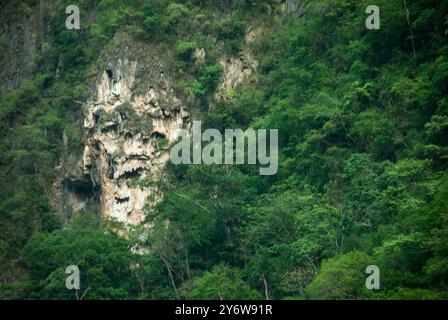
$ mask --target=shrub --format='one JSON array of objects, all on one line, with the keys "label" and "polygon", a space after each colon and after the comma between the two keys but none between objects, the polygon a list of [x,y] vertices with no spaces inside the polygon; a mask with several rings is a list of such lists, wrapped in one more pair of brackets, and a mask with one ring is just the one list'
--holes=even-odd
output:
[{"label": "shrub", "polygon": [[221,66],[218,64],[212,64],[214,65],[209,65],[202,69],[199,73],[198,81],[194,82],[192,86],[192,90],[195,95],[201,96],[212,93],[216,88],[219,82],[220,75],[222,70]]},{"label": "shrub", "polygon": [[233,15],[231,19],[225,20],[217,24],[214,29],[216,35],[219,40],[235,40],[240,39],[244,36],[246,27],[246,23],[240,19],[237,15]]},{"label": "shrub", "polygon": [[341,256],[323,261],[320,273],[307,288],[307,295],[313,299],[358,299],[362,297],[368,297],[370,292],[366,289],[365,284],[366,275],[365,270],[366,266],[372,264],[372,259],[364,253],[358,251],[354,251]]},{"label": "shrub", "polygon": [[192,60],[191,59],[192,55],[196,48],[197,48],[197,44],[194,42],[186,41],[182,41],[177,44],[176,49],[176,53],[181,60],[186,61]]},{"label": "shrub", "polygon": [[242,280],[238,273],[238,269],[232,268],[225,265],[220,265],[213,267],[211,271],[207,272],[202,276],[193,280],[193,287],[191,291],[188,295],[190,299],[217,299],[261,299],[261,295]]}]

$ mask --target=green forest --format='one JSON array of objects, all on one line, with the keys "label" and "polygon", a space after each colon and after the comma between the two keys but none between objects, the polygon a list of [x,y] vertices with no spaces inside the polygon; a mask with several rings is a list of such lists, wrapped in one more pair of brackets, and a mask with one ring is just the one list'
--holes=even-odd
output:
[{"label": "green forest", "polygon": [[[0,94],[0,299],[337,299],[448,299],[448,1],[439,0],[330,0],[299,1],[300,14],[282,12],[279,0],[100,0],[56,1],[43,15],[50,28],[33,60],[26,62],[32,76]],[[189,108],[193,118],[201,120],[204,128],[279,129],[279,161],[276,175],[262,176],[253,165],[166,165],[163,178],[156,182],[164,197],[145,211],[147,227],[139,226],[127,227],[92,210],[66,219],[53,204],[53,184],[59,174],[55,168],[67,150],[82,150],[84,142],[81,104],[91,96],[88,80],[102,51],[119,32],[130,36],[134,41],[160,45],[172,52],[171,71],[176,77],[176,91],[196,98]],[[218,57],[238,57],[243,50],[250,50],[259,63],[258,71],[226,100],[211,103],[223,72]],[[65,7],[71,3],[80,6],[81,30],[67,30]],[[372,3],[381,9],[381,29],[367,30],[365,8]],[[67,290],[65,269],[72,264],[80,268],[81,289]],[[380,271],[380,289],[366,289],[366,266],[377,265]],[[29,0],[18,3],[18,14],[28,15],[39,1]],[[5,33],[0,34],[0,65],[9,64],[4,49],[9,41]],[[207,52],[204,65],[195,65],[191,54],[199,47]],[[246,30],[260,28],[264,32],[252,42],[245,43]],[[146,249],[141,254],[132,250],[136,245]]]}]

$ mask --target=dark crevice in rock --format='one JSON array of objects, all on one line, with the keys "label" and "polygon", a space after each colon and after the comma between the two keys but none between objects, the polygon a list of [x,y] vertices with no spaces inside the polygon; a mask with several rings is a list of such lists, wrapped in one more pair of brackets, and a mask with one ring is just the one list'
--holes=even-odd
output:
[{"label": "dark crevice in rock", "polygon": [[116,202],[118,203],[122,203],[129,202],[130,198],[129,200],[129,197],[125,197],[123,198],[115,198]]},{"label": "dark crevice in rock", "polygon": [[125,172],[123,176],[126,180],[131,179],[135,179],[140,177],[141,175],[141,169],[137,169],[139,170],[135,170],[130,172]]},{"label": "dark crevice in rock", "polygon": [[98,199],[98,190],[93,184],[89,176],[85,175],[84,177],[67,177],[62,180],[62,188],[63,192],[62,203],[62,208],[64,221],[68,221],[73,215],[73,214],[82,213],[86,211],[95,212],[99,211],[99,208],[94,207],[99,201],[91,199]]},{"label": "dark crevice in rock", "polygon": [[106,72],[110,80],[111,78],[112,80],[113,74],[113,73],[112,69],[107,69]]},{"label": "dark crevice in rock", "polygon": [[166,137],[166,135],[157,131],[155,131],[151,133],[151,137],[161,139],[165,139]]}]

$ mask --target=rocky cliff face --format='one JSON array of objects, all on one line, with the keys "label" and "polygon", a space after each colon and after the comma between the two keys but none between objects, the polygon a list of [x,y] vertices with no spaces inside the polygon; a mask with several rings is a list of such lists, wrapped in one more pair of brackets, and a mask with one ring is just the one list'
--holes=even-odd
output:
[{"label": "rocky cliff face", "polygon": [[[145,45],[136,48],[122,35],[111,45],[113,49],[102,57],[95,83],[95,96],[86,104],[84,124],[86,135],[86,142],[81,164],[84,176],[89,177],[94,189],[98,189],[101,211],[104,216],[111,217],[128,224],[139,224],[144,220],[144,206],[154,204],[160,196],[155,183],[160,177],[164,165],[168,159],[168,145],[176,140],[182,127],[188,127],[190,122],[185,101],[174,92],[172,85],[172,79],[166,66],[167,56],[160,53],[159,49]],[[231,89],[235,89],[256,69],[256,61],[246,54],[239,59],[222,59],[223,75],[216,99],[228,99],[226,92]],[[78,196],[71,196],[74,213],[79,208],[85,208],[80,202]],[[151,195],[153,201],[147,201]]]},{"label": "rocky cliff face", "polygon": [[[144,218],[145,205],[153,205],[160,197],[156,184],[168,159],[168,146],[177,139],[181,127],[189,127],[190,119],[187,105],[194,105],[194,98],[185,98],[175,92],[173,85],[175,76],[169,64],[175,60],[172,48],[140,42],[124,33],[119,33],[101,54],[91,80],[91,97],[83,107],[83,126],[85,146],[81,154],[69,148],[64,137],[65,147],[55,171],[52,204],[59,209],[66,221],[74,214],[86,211],[100,211],[104,216],[114,218],[127,224],[140,224]],[[34,78],[32,64],[34,57],[41,56],[45,58],[45,35],[51,31],[46,15],[57,1],[36,1],[32,4],[21,3],[17,6],[11,1],[0,1],[0,16],[4,22],[0,30],[0,56],[4,62],[0,71],[0,93],[18,87],[22,80]],[[256,72],[257,62],[248,50],[244,49],[237,57],[222,56],[218,60],[222,68],[222,78],[215,93],[208,99],[211,107],[217,100],[229,100],[242,84]],[[198,48],[193,55],[196,65],[204,65],[207,53],[203,48]],[[247,31],[245,39],[249,44],[263,32],[259,28]],[[53,66],[57,61],[42,59]],[[45,70],[50,66],[42,65],[41,69]]]},{"label": "rocky cliff face", "polygon": [[46,52],[42,47],[43,40],[48,27],[44,18],[44,13],[47,8],[52,5],[54,1],[37,1],[37,5],[30,5],[24,2],[4,1],[0,1],[0,59],[1,63],[0,74],[0,93],[17,88],[23,79],[28,79],[34,76],[31,69],[37,55],[41,55],[45,56]]},{"label": "rocky cliff face", "polygon": [[[244,81],[246,79],[252,75],[256,71],[258,66],[258,62],[256,61],[248,50],[244,50],[239,57],[221,58],[219,62],[223,70],[223,75],[220,83],[218,86],[217,91],[215,95],[215,100],[221,100],[228,101],[232,97],[232,92],[238,89]],[[250,37],[247,38],[251,39]]]},{"label": "rocky cliff face", "polygon": [[[81,170],[69,184],[72,188],[66,188],[64,194],[66,201],[65,210],[76,213],[86,208],[88,190],[96,190],[102,214],[127,224],[136,225],[144,221],[144,210],[146,205],[154,205],[160,197],[156,184],[169,157],[168,146],[178,139],[181,127],[188,127],[191,122],[187,106],[188,102],[176,93],[173,87],[173,78],[168,67],[169,61],[175,58],[164,48],[135,42],[123,34],[117,36],[101,56],[93,86],[93,97],[85,104],[84,116],[85,144],[82,160],[78,164]],[[258,63],[246,50],[239,58],[221,58],[220,63],[224,69],[214,100],[228,100],[230,91],[235,90],[256,70]]]},{"label": "rocky cliff face", "polygon": [[86,135],[86,142],[82,159],[83,174],[89,177],[94,187],[98,189],[102,214],[107,217],[111,217],[128,224],[140,224],[144,218],[143,210],[150,195],[155,199],[159,196],[154,182],[159,178],[164,164],[168,159],[167,146],[178,138],[180,129],[188,123],[189,117],[184,103],[174,92],[166,63],[167,55],[160,52],[164,49],[131,42],[123,34],[116,39],[101,57],[94,86],[95,94],[85,107],[84,127]]}]

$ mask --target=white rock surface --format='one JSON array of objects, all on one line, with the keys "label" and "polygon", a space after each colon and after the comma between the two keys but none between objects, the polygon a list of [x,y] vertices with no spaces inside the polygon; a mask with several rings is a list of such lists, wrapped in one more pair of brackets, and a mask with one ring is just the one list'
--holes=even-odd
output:
[{"label": "white rock surface", "polygon": [[[133,85],[136,80],[136,70],[138,62],[119,59],[117,63],[109,69],[104,70],[96,87],[96,97],[88,103],[85,113],[84,127],[86,132],[86,143],[83,155],[83,170],[85,174],[90,174],[95,183],[100,186],[101,210],[104,216],[114,218],[127,224],[140,224],[144,219],[144,208],[150,195],[157,195],[156,187],[150,182],[156,180],[163,166],[168,159],[167,151],[160,148],[160,139],[164,138],[167,143],[175,141],[178,137],[180,130],[188,116],[181,103],[165,80],[159,89],[150,88],[145,94],[132,96],[133,92]],[[123,106],[129,107],[133,112],[129,112]]]}]

